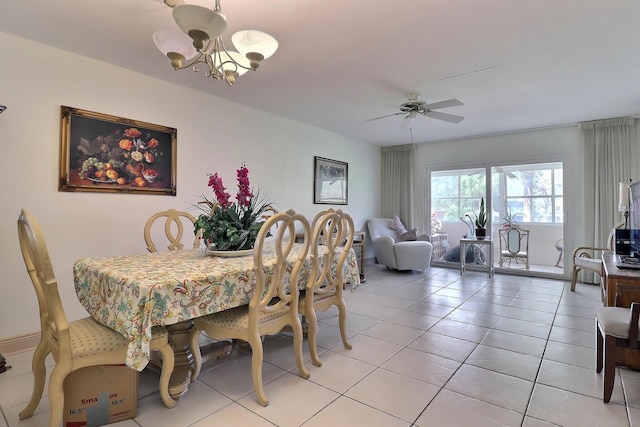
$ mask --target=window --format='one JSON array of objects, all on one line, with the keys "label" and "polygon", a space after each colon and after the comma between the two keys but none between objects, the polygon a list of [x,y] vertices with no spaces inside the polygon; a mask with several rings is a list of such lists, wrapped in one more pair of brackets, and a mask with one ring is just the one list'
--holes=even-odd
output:
[{"label": "window", "polygon": [[461,217],[470,212],[477,211],[480,204],[481,198],[485,197],[485,168],[477,169],[466,169],[432,172],[431,177],[431,186],[432,198],[431,202],[432,210],[440,221],[460,221]]},{"label": "window", "polygon": [[[510,213],[519,223],[559,224],[563,223],[563,172],[562,163],[542,163],[536,164],[497,166],[490,168],[492,201],[491,206],[493,223],[499,223]],[[431,172],[431,210],[441,222],[459,222],[464,215],[477,210],[482,197],[487,197],[486,176],[487,168],[482,168],[435,171]]]},{"label": "window", "polygon": [[518,222],[548,224],[563,223],[563,171],[561,163],[545,163],[543,164],[517,165],[491,168],[494,220],[496,222],[495,213],[502,219],[510,213]]}]

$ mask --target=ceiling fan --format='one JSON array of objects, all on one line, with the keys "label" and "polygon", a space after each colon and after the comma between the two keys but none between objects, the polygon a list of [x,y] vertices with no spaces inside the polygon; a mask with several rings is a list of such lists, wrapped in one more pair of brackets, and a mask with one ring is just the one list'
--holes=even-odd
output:
[{"label": "ceiling fan", "polygon": [[404,120],[401,127],[403,129],[408,127],[411,132],[413,141],[412,120],[419,115],[445,121],[452,123],[460,123],[464,117],[433,110],[464,105],[462,102],[456,99],[450,99],[429,104],[419,99],[420,95],[416,93],[411,93],[407,95],[407,101],[399,106],[400,111],[398,112],[367,120],[365,122],[373,121],[393,116],[404,115]]}]

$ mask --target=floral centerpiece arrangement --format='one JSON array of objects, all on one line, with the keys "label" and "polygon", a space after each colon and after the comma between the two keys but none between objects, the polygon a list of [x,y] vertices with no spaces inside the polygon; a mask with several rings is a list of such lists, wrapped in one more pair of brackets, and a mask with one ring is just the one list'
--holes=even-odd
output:
[{"label": "floral centerpiece arrangement", "polygon": [[244,164],[237,171],[238,190],[235,203],[231,201],[231,196],[226,190],[218,173],[209,174],[208,186],[212,188],[215,197],[210,198],[205,195],[203,201],[199,202],[202,211],[195,223],[194,234],[202,229],[202,237],[211,249],[219,251],[234,251],[252,249],[260,229],[264,221],[264,214],[268,211],[275,211],[272,205],[259,197],[259,190],[252,191],[250,187],[249,171]]}]

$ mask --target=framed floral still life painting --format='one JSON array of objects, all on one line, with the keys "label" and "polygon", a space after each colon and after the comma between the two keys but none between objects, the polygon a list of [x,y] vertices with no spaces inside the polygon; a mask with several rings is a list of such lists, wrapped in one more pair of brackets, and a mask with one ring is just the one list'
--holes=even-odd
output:
[{"label": "framed floral still life painting", "polygon": [[348,205],[348,163],[315,156],[314,159],[314,204],[323,204]]},{"label": "framed floral still life painting", "polygon": [[61,142],[59,191],[112,192],[176,195],[176,145],[177,133],[176,129],[144,122],[62,106],[61,111]]}]

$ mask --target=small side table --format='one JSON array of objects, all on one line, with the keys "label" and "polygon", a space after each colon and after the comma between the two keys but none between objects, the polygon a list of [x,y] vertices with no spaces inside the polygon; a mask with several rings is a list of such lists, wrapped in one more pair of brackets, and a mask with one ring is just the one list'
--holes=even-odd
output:
[{"label": "small side table", "polygon": [[[482,240],[476,239],[460,239],[460,274],[462,275],[466,270],[465,264],[466,262],[466,246],[471,244],[474,249],[474,254],[477,261],[477,255],[484,255],[485,260],[485,264],[473,264],[484,267],[489,274],[489,278],[493,277],[494,272],[493,261],[493,243],[492,239],[486,239]],[[484,251],[482,246],[486,247]]]},{"label": "small side table", "polygon": [[354,234],[354,239],[352,245],[353,249],[359,248],[359,268],[360,282],[363,283],[365,282],[364,264],[365,258],[365,241],[366,235],[364,231],[355,231]]}]

